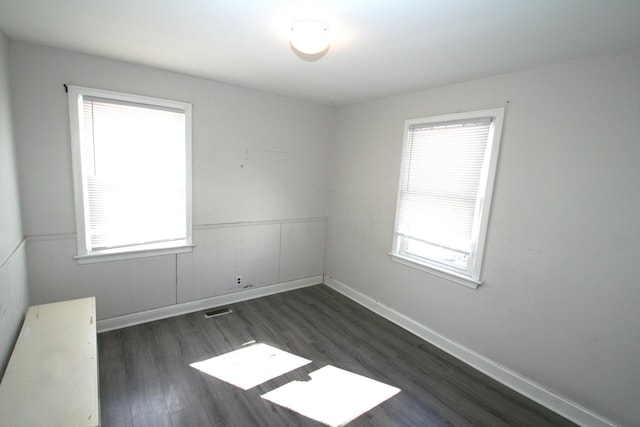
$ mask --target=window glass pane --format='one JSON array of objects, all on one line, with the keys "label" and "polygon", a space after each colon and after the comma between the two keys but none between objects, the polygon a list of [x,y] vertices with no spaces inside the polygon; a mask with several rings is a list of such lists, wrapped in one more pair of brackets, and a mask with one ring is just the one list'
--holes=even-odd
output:
[{"label": "window glass pane", "polygon": [[480,176],[484,162],[485,150],[491,122],[470,121],[447,126],[442,124],[413,126],[409,130],[407,145],[408,154],[404,166],[406,171],[401,189],[401,202],[399,223],[402,227],[402,233],[445,246],[468,251],[472,236]]},{"label": "window glass pane", "polygon": [[489,212],[480,205],[485,199],[489,173],[496,116],[503,114],[501,109],[457,114],[409,121],[406,128],[405,142],[402,158],[394,252],[422,263],[435,263],[445,269],[471,276],[475,257],[478,252],[478,243],[482,240],[480,234],[483,222],[479,215]]},{"label": "window glass pane", "polygon": [[464,253],[442,247],[424,242],[410,239],[407,239],[406,248],[407,254],[430,260],[454,267],[464,271],[467,269],[468,257],[468,253]]},{"label": "window glass pane", "polygon": [[89,208],[88,225],[90,237],[91,249],[102,249],[186,238],[186,211],[185,198],[186,192],[185,115],[179,112],[89,99],[84,102],[84,127],[92,133],[85,132],[83,157],[85,161]]}]

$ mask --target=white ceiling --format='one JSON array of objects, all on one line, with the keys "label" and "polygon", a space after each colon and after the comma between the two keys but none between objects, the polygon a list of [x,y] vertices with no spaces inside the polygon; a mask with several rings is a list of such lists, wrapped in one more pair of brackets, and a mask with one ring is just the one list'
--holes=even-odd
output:
[{"label": "white ceiling", "polygon": [[[328,104],[341,105],[555,62],[613,50],[640,47],[640,0],[225,0],[0,0],[0,31],[11,39],[28,41],[166,69],[236,85]],[[321,19],[330,26],[334,40],[326,55],[315,61],[305,61],[294,53],[288,43],[288,31],[292,22],[304,18]]]}]

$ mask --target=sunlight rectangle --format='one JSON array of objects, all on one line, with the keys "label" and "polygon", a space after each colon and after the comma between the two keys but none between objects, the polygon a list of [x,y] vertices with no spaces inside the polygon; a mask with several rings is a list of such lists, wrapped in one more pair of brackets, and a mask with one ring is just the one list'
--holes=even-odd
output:
[{"label": "sunlight rectangle", "polygon": [[190,364],[193,368],[245,390],[249,389],[312,362],[311,361],[262,343],[257,343],[244,348],[202,361]]},{"label": "sunlight rectangle", "polygon": [[344,425],[400,392],[398,388],[328,365],[310,374],[311,380],[306,382],[302,381],[293,381],[261,396],[263,398],[327,425],[335,427]]}]

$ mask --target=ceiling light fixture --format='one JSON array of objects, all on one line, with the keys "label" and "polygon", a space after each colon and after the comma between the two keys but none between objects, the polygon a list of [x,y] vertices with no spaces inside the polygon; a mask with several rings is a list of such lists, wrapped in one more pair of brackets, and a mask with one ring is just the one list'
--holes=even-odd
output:
[{"label": "ceiling light fixture", "polygon": [[291,27],[290,40],[291,45],[297,50],[302,53],[311,55],[319,53],[327,49],[330,43],[330,33],[328,25],[322,22],[314,20],[300,20],[293,23]]}]

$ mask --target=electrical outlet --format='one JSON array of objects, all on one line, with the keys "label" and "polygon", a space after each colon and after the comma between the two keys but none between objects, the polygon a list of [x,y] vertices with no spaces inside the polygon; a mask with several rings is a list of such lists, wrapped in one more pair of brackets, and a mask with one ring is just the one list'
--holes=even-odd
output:
[{"label": "electrical outlet", "polygon": [[236,279],[235,285],[237,286],[241,286],[242,284],[242,278],[241,276],[237,276]]}]

